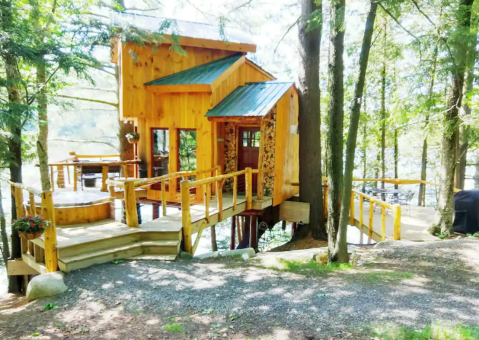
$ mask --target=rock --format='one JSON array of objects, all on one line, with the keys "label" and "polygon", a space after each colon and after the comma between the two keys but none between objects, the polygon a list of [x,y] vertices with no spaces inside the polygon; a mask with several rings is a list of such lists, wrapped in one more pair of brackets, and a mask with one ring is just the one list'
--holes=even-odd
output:
[{"label": "rock", "polygon": [[459,240],[463,238],[462,236],[458,236],[454,239],[457,240]]},{"label": "rock", "polygon": [[255,250],[252,248],[246,248],[244,249],[228,250],[220,252],[216,251],[216,252],[207,253],[198,255],[193,258],[197,259],[202,259],[220,257],[237,257],[242,258],[246,260],[256,255]]},{"label": "rock", "polygon": [[190,253],[183,251],[181,251],[179,255],[180,258],[183,259],[188,260],[193,259],[193,257]]},{"label": "rock", "polygon": [[382,249],[387,248],[400,241],[390,240],[384,240],[386,241],[381,241],[377,243],[374,247],[376,249]]},{"label": "rock", "polygon": [[479,238],[479,232],[477,232],[473,234],[473,237]]},{"label": "rock", "polygon": [[59,272],[53,272],[36,276],[29,282],[26,295],[28,301],[31,301],[45,297],[48,297],[60,294],[64,292],[69,288],[64,284],[63,273]]}]

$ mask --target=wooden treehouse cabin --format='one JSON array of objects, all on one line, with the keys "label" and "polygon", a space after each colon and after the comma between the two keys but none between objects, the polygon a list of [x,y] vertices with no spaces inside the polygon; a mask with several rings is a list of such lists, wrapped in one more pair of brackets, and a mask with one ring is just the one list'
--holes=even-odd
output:
[{"label": "wooden treehouse cabin", "polygon": [[[231,250],[238,246],[256,248],[260,229],[271,227],[279,221],[301,223],[309,223],[309,204],[297,202],[292,198],[298,193],[299,167],[298,93],[293,82],[279,82],[269,73],[251,61],[245,54],[255,52],[256,46],[239,32],[225,30],[226,42],[218,27],[188,22],[177,22],[179,43],[186,54],[181,54],[172,48],[173,38],[165,33],[165,42],[159,46],[137,45],[127,41],[114,40],[112,44],[112,60],[119,67],[120,101],[121,119],[130,121],[140,136],[138,143],[134,145],[134,159],[125,161],[106,159],[116,155],[75,155],[61,162],[51,163],[53,183],[58,183],[54,191],[43,192],[20,183],[11,183],[18,216],[41,212],[54,223],[40,239],[22,240],[22,258],[9,262],[8,270],[11,275],[27,275],[60,269],[66,272],[113,260],[127,258],[173,260],[182,249],[194,255],[204,229],[231,217]],[[367,233],[369,240],[383,240],[387,238],[419,240],[427,239],[424,230],[428,227],[401,213],[401,206],[384,202],[353,189],[350,225],[356,225]],[[162,25],[163,19],[118,13],[118,21],[133,21],[144,29],[156,32]],[[101,186],[97,191],[78,184],[93,174],[101,177]],[[152,205],[153,220],[141,224],[140,205]],[[118,199],[124,201],[125,222],[115,220],[115,203]],[[378,179],[390,183],[401,184],[428,183],[420,181]],[[419,219],[431,215],[430,211],[422,210]],[[64,180],[73,178],[73,187],[69,188]],[[114,178],[115,172],[122,172],[123,176]]]}]

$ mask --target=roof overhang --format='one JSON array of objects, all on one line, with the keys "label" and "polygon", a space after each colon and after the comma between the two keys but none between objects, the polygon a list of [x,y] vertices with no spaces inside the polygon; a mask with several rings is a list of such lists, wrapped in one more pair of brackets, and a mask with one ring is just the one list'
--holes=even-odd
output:
[{"label": "roof overhang", "polygon": [[210,84],[186,84],[164,85],[146,85],[147,90],[156,94],[173,93],[211,93],[225,80],[235,71],[242,65],[244,64],[246,59],[244,55],[243,55]]}]

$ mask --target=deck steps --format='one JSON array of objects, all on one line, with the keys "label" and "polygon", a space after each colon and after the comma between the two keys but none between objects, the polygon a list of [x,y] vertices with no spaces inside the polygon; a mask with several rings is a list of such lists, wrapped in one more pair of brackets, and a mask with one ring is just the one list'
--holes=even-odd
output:
[{"label": "deck steps", "polygon": [[97,251],[85,252],[79,255],[67,257],[60,257],[59,262],[60,270],[67,272],[88,267],[94,265],[108,262],[119,259],[123,259],[134,258],[138,256],[146,255],[150,256],[152,255],[164,258],[166,256],[167,259],[175,258],[179,251],[180,244],[179,240],[175,241],[170,240],[166,241],[140,241],[133,243],[101,250]]}]

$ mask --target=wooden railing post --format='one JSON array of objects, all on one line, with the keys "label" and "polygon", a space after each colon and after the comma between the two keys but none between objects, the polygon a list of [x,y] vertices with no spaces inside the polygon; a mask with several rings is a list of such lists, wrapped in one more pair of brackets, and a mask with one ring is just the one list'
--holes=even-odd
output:
[{"label": "wooden railing post", "polygon": [[15,201],[15,206],[17,217],[18,218],[25,216],[25,211],[23,203],[23,189],[13,186],[12,187],[12,191],[14,195]]},{"label": "wooden railing post", "polygon": [[53,166],[50,166],[50,178],[51,190],[53,193],[54,189],[54,173]]},{"label": "wooden railing post", "polygon": [[[215,177],[223,175],[222,174],[222,170],[220,165],[217,165],[216,168],[215,173]],[[216,196],[218,194],[218,190],[219,182],[216,182],[215,189],[214,193],[215,193]]]},{"label": "wooden railing post", "polygon": [[209,214],[210,205],[211,195],[211,184],[205,184],[204,192],[205,198],[204,205],[205,203],[205,218],[208,223],[209,223],[210,219]]},{"label": "wooden railing post", "polygon": [[373,224],[374,208],[374,204],[373,200],[370,199],[369,214],[369,220],[368,231],[369,243],[371,242],[373,234]]},{"label": "wooden railing post", "polygon": [[399,205],[395,205],[393,206],[394,214],[394,224],[393,239],[396,240],[400,240],[401,238],[401,206]]},{"label": "wooden railing post", "polygon": [[223,198],[222,193],[224,182],[225,180],[223,179],[221,180],[216,182],[220,184],[217,185],[218,192],[217,193],[217,202],[218,218],[218,222],[221,222],[223,219]]},{"label": "wooden railing post", "polygon": [[108,178],[109,166],[107,165],[103,166],[102,167],[102,186],[100,191],[105,192],[107,192],[108,191],[106,182]]},{"label": "wooden railing post", "polygon": [[185,251],[191,254],[192,253],[191,230],[191,223],[190,200],[190,185],[189,181],[184,180],[180,182],[181,194],[181,198],[182,220],[182,231],[184,246]]},{"label": "wooden railing post", "polygon": [[350,210],[350,222],[348,223],[352,226],[355,226],[355,210],[354,195],[354,191],[351,192]]},{"label": "wooden railing post", "polygon": [[386,207],[384,206],[382,206],[381,213],[381,239],[383,242],[386,238]]},{"label": "wooden railing post", "polygon": [[33,193],[31,193],[29,194],[30,210],[30,214],[33,215],[37,215],[35,199],[35,197]]},{"label": "wooden railing post", "polygon": [[133,180],[128,180],[124,182],[124,198],[125,204],[126,222],[129,227],[139,227],[138,213],[136,203],[135,184]]},{"label": "wooden railing post", "polygon": [[363,237],[364,233],[363,233],[364,215],[364,208],[363,210],[364,204],[364,196],[360,194],[360,201],[359,205],[360,213],[359,223],[360,235],[360,244],[363,244]]},{"label": "wooden railing post", "polygon": [[246,188],[246,208],[247,210],[251,210],[253,205],[252,188],[252,168],[246,168],[245,180]]},{"label": "wooden railing post", "polygon": [[65,175],[64,166],[59,166],[61,165],[57,166],[57,187],[60,188],[65,188]]},{"label": "wooden railing post", "polygon": [[236,210],[237,200],[237,186],[238,178],[236,175],[233,179],[233,204],[232,209],[235,210]]},{"label": "wooden railing post", "polygon": [[77,170],[78,172],[77,168],[78,168],[77,166],[73,166],[73,191],[77,191]]},{"label": "wooden railing post", "polygon": [[165,190],[166,182],[167,181],[162,181],[161,183],[160,181],[161,187],[161,193],[162,211],[162,216],[167,216],[166,193],[166,188]]},{"label": "wooden railing post", "polygon": [[45,261],[47,272],[53,272],[57,271],[58,267],[58,261],[56,245],[57,245],[56,226],[54,204],[53,205],[52,192],[48,191],[42,193],[42,214],[44,219],[51,222],[51,226],[50,226],[44,231],[44,236]]}]

